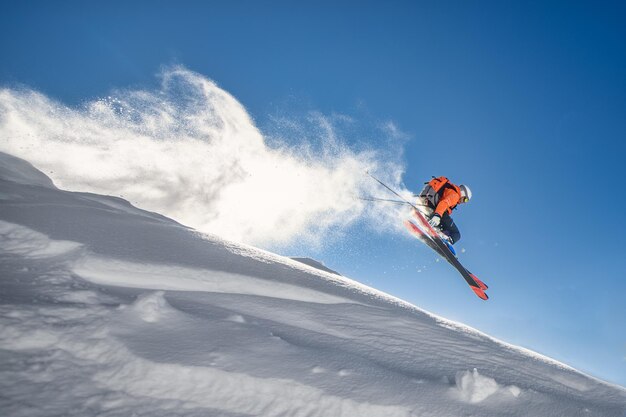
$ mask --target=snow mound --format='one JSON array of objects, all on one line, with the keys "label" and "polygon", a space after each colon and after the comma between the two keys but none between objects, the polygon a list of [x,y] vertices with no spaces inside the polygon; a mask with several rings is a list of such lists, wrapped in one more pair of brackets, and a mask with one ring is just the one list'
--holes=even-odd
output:
[{"label": "snow mound", "polygon": [[48,188],[56,188],[51,179],[41,172],[33,167],[31,164],[24,160],[2,152],[0,152],[0,178],[21,184],[38,186]]},{"label": "snow mound", "polygon": [[513,385],[504,387],[497,383],[495,379],[481,375],[475,367],[472,371],[465,371],[457,373],[456,378],[456,389],[460,399],[469,403],[474,404],[479,403],[496,394],[500,394],[500,396],[511,396],[517,398],[521,393],[521,389]]},{"label": "snow mound", "polygon": [[334,274],[338,275],[342,275],[337,272],[329,268],[321,262],[313,259],[312,258],[296,257],[292,257],[290,258],[299,262],[320,270]]},{"label": "snow mound", "polygon": [[163,290],[140,295],[130,308],[145,322],[154,323],[160,320],[172,310],[165,299]]}]

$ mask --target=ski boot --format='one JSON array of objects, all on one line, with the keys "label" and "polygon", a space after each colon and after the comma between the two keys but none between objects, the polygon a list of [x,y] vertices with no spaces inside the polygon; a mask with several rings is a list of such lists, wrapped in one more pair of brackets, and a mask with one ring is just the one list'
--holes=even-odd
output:
[{"label": "ski boot", "polygon": [[450,236],[449,236],[445,233],[439,229],[437,229],[438,235],[450,250],[456,258],[456,252],[453,246],[453,242]]}]

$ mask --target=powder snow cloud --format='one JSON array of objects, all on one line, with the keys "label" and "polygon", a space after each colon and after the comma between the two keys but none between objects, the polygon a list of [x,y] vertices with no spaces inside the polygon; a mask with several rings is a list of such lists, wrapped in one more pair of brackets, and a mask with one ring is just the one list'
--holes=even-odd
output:
[{"label": "powder snow cloud", "polygon": [[[165,69],[160,75],[161,85],[153,90],[120,90],[77,107],[70,107],[30,89],[0,89],[0,150],[28,160],[51,177],[59,188],[120,196],[145,209],[159,212],[196,229],[248,244],[274,247],[303,241],[314,244],[362,219],[372,227],[395,223],[397,212],[377,206],[368,205],[354,197],[380,192],[364,172],[376,172],[397,187],[403,169],[398,156],[371,149],[351,150],[333,127],[333,118],[314,113],[316,145],[304,135],[300,138],[266,138],[242,105],[230,94],[202,75],[178,66]],[[392,122],[381,123],[380,136],[391,139],[403,136]]]}]

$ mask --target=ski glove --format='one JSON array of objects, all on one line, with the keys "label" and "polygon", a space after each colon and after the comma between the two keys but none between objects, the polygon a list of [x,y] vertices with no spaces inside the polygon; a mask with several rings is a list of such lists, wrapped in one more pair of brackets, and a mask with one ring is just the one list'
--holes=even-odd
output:
[{"label": "ski glove", "polygon": [[440,225],[441,219],[440,215],[436,213],[434,214],[433,214],[428,223],[433,227],[437,227]]}]

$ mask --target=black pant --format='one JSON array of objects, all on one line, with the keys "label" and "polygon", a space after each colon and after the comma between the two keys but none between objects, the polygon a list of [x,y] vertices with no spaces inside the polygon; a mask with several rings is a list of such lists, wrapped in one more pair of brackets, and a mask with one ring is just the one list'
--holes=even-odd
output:
[{"label": "black pant", "polygon": [[461,235],[459,230],[450,215],[446,211],[441,219],[440,227],[442,231],[452,239],[453,244],[460,240]]}]

